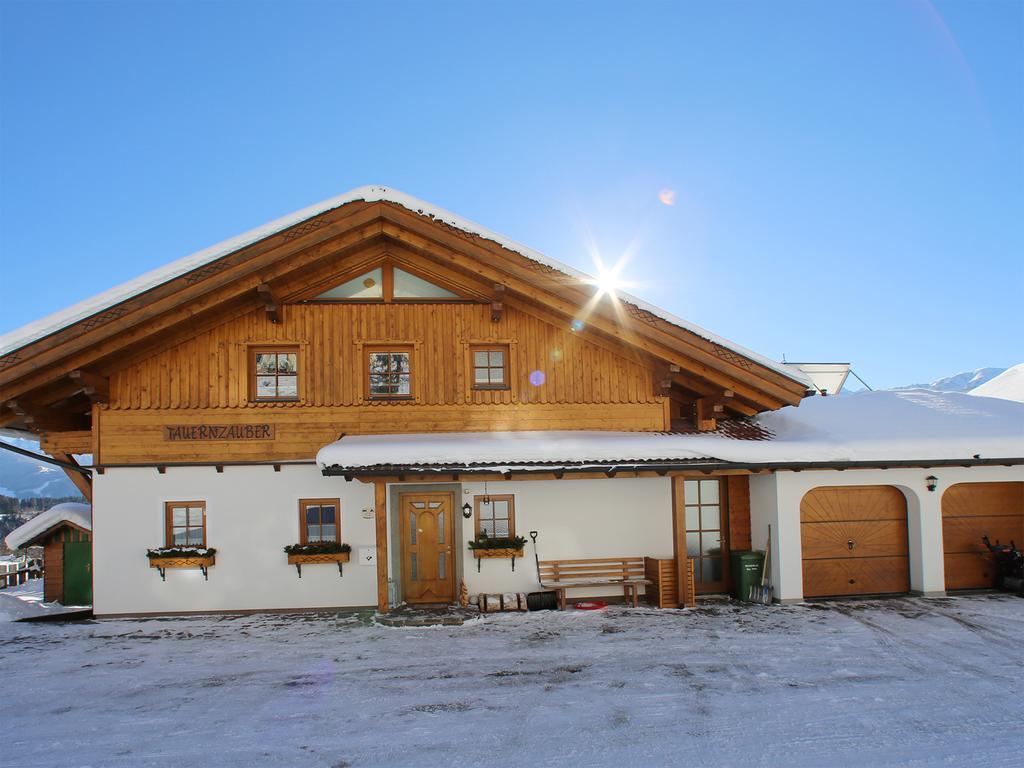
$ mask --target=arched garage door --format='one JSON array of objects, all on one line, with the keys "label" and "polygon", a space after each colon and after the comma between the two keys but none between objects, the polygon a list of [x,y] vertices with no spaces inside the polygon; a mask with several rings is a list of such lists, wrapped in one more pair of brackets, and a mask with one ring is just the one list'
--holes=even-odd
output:
[{"label": "arched garage door", "polygon": [[981,540],[986,534],[994,544],[1015,542],[1018,546],[1024,546],[1024,483],[1016,482],[997,483],[965,483],[954,485],[947,489],[942,498],[943,539],[946,590],[989,588],[994,586],[996,576],[992,557]]},{"label": "arched garage door", "polygon": [[850,487],[821,487],[808,492],[801,502],[801,525],[804,597],[861,595],[906,592],[910,589],[906,500],[902,493],[892,486],[854,486]]}]

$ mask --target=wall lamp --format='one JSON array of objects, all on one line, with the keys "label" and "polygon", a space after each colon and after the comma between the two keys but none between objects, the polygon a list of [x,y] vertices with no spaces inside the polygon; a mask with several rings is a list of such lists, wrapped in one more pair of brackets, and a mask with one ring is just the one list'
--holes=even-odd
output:
[{"label": "wall lamp", "polygon": [[929,475],[926,479],[926,487],[929,492],[934,492],[937,488],[938,479],[933,475]]},{"label": "wall lamp", "polygon": [[465,519],[470,519],[472,516],[472,509],[471,505],[467,502],[462,507],[462,514]]}]

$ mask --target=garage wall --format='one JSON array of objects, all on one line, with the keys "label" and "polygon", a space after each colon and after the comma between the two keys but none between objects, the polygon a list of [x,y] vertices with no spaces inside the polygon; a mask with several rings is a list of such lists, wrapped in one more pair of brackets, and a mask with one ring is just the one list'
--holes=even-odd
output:
[{"label": "garage wall", "polygon": [[[783,602],[799,602],[803,600],[802,551],[800,524],[800,502],[804,495],[815,487],[855,485],[890,485],[899,489],[907,499],[911,589],[914,593],[935,596],[946,594],[943,546],[941,499],[946,489],[955,484],[1008,481],[1024,481],[1024,466],[1001,467],[948,467],[929,469],[811,470],[800,472],[777,472],[770,475],[758,475],[751,478],[751,516],[755,543],[766,536],[768,523],[772,524],[773,546],[772,574],[776,597]],[[938,479],[936,491],[928,492],[925,480],[930,474]]]}]

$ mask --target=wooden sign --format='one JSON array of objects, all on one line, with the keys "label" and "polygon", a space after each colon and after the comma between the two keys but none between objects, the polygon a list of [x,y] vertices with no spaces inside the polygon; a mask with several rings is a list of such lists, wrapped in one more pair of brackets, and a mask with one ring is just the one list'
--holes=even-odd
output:
[{"label": "wooden sign", "polygon": [[237,424],[235,425],[177,425],[164,427],[164,440],[169,441],[233,441],[256,440],[273,440],[275,436],[275,428],[273,424]]}]

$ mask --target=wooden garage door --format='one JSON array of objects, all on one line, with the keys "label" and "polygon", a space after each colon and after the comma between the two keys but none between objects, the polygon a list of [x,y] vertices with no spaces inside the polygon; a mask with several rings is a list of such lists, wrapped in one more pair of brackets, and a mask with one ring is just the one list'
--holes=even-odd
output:
[{"label": "wooden garage door", "polygon": [[853,487],[822,487],[810,491],[801,501],[801,524],[804,597],[856,595],[905,592],[910,590],[906,501],[901,492],[891,486],[857,486]]},{"label": "wooden garage door", "polygon": [[953,485],[945,491],[942,500],[943,532],[946,590],[989,588],[994,587],[995,573],[993,559],[981,541],[986,534],[992,542],[1024,544],[1024,483],[1007,482],[1003,483],[968,483]]}]

